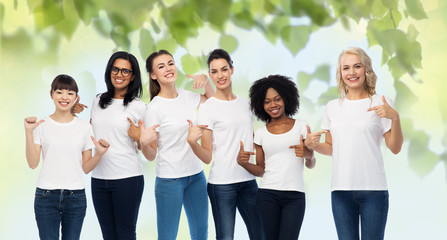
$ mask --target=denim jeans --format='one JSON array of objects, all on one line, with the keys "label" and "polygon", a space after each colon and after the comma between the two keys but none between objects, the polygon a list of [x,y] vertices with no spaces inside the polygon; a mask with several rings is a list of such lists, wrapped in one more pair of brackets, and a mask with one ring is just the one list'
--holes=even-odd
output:
[{"label": "denim jeans", "polygon": [[91,182],[92,190],[92,196],[96,214],[99,222],[104,240],[129,240],[136,239],[136,226],[138,215],[140,205],[144,187],[144,179],[143,175],[128,178],[112,180],[108,180],[92,178]]},{"label": "denim jeans", "polygon": [[156,178],[155,189],[155,194],[157,214],[157,219],[158,239],[163,240],[175,240],[177,236],[182,206],[184,206],[188,222],[191,238],[193,240],[206,240],[208,236],[208,203],[206,187],[206,179],[202,170],[201,172],[194,175],[180,178]]},{"label": "denim jeans", "polygon": [[250,239],[255,240],[263,240],[264,238],[259,214],[256,207],[256,194],[258,189],[256,180],[248,181],[230,184],[210,184],[209,182],[207,188],[212,208],[216,232],[216,240],[232,240],[234,235],[236,208],[238,209],[241,216],[245,223]]},{"label": "denim jeans", "polygon": [[257,206],[260,213],[264,230],[266,240],[297,240],[299,236],[301,226],[303,221],[305,210],[305,193],[296,191],[284,191],[265,189],[259,189],[257,195]]},{"label": "denim jeans", "polygon": [[389,196],[388,191],[332,191],[332,207],[333,215],[339,240],[359,240],[359,226],[361,222],[361,240],[380,240],[384,239],[384,235],[387,218],[389,203]]},{"label": "denim jeans", "polygon": [[41,240],[59,240],[60,227],[63,240],[79,240],[83,222],[86,214],[86,197],[84,189],[80,190],[48,190],[36,188],[34,206],[36,220],[39,232],[39,236]]}]

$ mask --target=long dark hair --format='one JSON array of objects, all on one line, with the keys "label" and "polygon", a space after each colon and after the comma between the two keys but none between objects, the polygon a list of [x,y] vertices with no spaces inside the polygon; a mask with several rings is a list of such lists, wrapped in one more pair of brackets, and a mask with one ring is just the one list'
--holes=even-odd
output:
[{"label": "long dark hair", "polygon": [[104,77],[107,88],[107,91],[100,96],[99,104],[101,108],[105,109],[111,102],[113,98],[115,93],[115,89],[111,81],[111,70],[116,59],[123,59],[129,61],[131,65],[132,69],[132,73],[134,77],[133,80],[129,83],[127,91],[124,97],[123,105],[125,106],[137,97],[140,98],[142,95],[143,91],[141,78],[141,74],[138,62],[134,55],[124,51],[120,51],[114,53],[110,58],[107,64],[105,73]]},{"label": "long dark hair", "polygon": [[168,55],[172,57],[174,57],[166,50],[162,49],[157,52],[152,52],[154,53],[150,54],[146,60],[146,67],[148,74],[149,72],[149,77],[150,79],[149,84],[150,100],[151,100],[156,96],[157,96],[160,91],[160,85],[156,79],[152,79],[150,76],[153,71],[152,65],[155,58],[162,55]]}]

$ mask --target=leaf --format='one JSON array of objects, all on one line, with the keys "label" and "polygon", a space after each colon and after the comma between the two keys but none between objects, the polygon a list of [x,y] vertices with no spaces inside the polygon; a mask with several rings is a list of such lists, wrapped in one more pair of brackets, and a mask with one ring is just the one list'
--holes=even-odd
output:
[{"label": "leaf", "polygon": [[434,168],[440,159],[438,155],[429,150],[428,144],[429,140],[429,136],[425,133],[421,131],[416,131],[418,132],[413,133],[410,142],[408,150],[409,165],[418,175],[422,177],[428,175]]},{"label": "leaf", "polygon": [[182,45],[186,45],[186,40],[190,37],[197,37],[199,25],[198,18],[195,17],[195,9],[192,4],[188,4],[181,1],[180,2],[168,8],[163,8],[162,13],[163,17],[171,35],[176,40],[178,44]]},{"label": "leaf", "polygon": [[325,93],[321,94],[321,95],[318,100],[318,104],[321,105],[325,105],[331,100],[336,99],[340,97],[338,92],[338,88],[336,87],[330,87]]},{"label": "leaf", "polygon": [[416,39],[419,33],[416,28],[413,24],[410,24],[407,31],[408,40],[411,42],[417,41],[416,40]]},{"label": "leaf", "polygon": [[194,74],[198,72],[202,67],[200,60],[200,58],[189,55],[191,54],[186,54],[181,57],[181,62],[183,71],[188,74]]},{"label": "leaf", "polygon": [[306,90],[307,89],[312,78],[312,76],[304,72],[298,72],[297,78],[298,88],[301,92]]},{"label": "leaf", "polygon": [[64,5],[63,9],[64,13],[64,19],[54,25],[56,30],[59,32],[63,33],[66,37],[70,39],[74,33],[77,28],[79,21],[79,19],[75,10],[74,3],[73,1],[67,1],[64,1]]},{"label": "leaf", "polygon": [[151,25],[153,29],[155,32],[155,33],[159,34],[161,30],[160,29],[156,22],[155,23],[154,19],[151,19]]},{"label": "leaf", "polygon": [[298,0],[300,1],[294,0],[296,1],[291,1],[291,4],[292,16],[296,17],[307,16],[311,19],[314,24],[321,26],[329,25],[333,22],[332,19],[327,11],[327,8],[326,8],[319,4],[315,1],[311,0]]},{"label": "leaf", "polygon": [[178,44],[175,39],[171,38],[165,38],[156,42],[156,46],[157,50],[159,50],[164,49],[168,51],[172,54],[174,54],[174,53],[178,47]]},{"label": "leaf", "polygon": [[409,16],[417,20],[419,20],[428,18],[424,10],[422,5],[419,0],[405,0],[407,12]]},{"label": "leaf", "polygon": [[77,10],[79,16],[86,25],[90,24],[92,19],[98,16],[99,8],[95,1],[93,0],[74,0],[76,10]]},{"label": "leaf", "polygon": [[223,35],[220,37],[219,44],[221,48],[226,50],[227,52],[231,54],[232,53],[236,50],[238,46],[238,42],[236,38],[230,35]]},{"label": "leaf", "polygon": [[310,31],[308,26],[285,26],[281,31],[281,37],[284,44],[289,50],[293,55],[296,55],[307,43],[309,39]]},{"label": "leaf", "polygon": [[146,59],[152,52],[156,51],[155,43],[153,38],[152,38],[151,34],[148,30],[144,29],[141,29],[140,34],[139,47],[140,53],[143,59]]},{"label": "leaf", "polygon": [[36,27],[39,29],[43,29],[47,27],[55,24],[59,22],[64,19],[63,6],[63,0],[41,0],[33,2],[34,1],[29,0],[28,3],[30,10],[34,16]]},{"label": "leaf", "polygon": [[211,4],[206,0],[198,0],[197,7],[197,12],[200,17],[210,23],[220,31],[223,31],[225,27],[225,23],[226,23],[230,16],[231,0],[223,0],[215,1]]},{"label": "leaf", "polygon": [[397,9],[398,5],[398,1],[396,0],[383,0],[381,1],[384,6],[389,9]]},{"label": "leaf", "polygon": [[254,26],[255,22],[251,15],[249,11],[244,10],[244,11],[238,13],[234,15],[233,20],[233,21],[237,26],[248,30],[250,29]]},{"label": "leaf", "polygon": [[114,31],[115,32],[111,32],[110,36],[113,41],[114,41],[116,45],[121,47],[122,48],[126,51],[129,51],[130,45],[130,41],[127,35],[121,34]]},{"label": "leaf", "polygon": [[395,81],[394,86],[396,90],[396,96],[394,106],[395,110],[396,108],[402,116],[412,116],[412,109],[414,105],[418,100],[418,98],[405,84],[400,81]]},{"label": "leaf", "polygon": [[318,66],[313,75],[313,77],[323,81],[327,83],[329,83],[330,79],[330,66],[326,64]]}]

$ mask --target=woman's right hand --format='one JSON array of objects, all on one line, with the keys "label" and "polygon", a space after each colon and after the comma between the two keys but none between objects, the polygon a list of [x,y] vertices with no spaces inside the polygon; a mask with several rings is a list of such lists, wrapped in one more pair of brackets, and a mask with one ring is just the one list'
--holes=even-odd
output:
[{"label": "woman's right hand", "polygon": [[187,120],[189,124],[189,127],[187,140],[189,144],[191,144],[195,143],[202,138],[203,134],[203,129],[204,129],[209,126],[205,125],[196,125],[194,126],[191,120]]},{"label": "woman's right hand", "polygon": [[325,130],[313,133],[311,133],[311,129],[310,129],[309,125],[306,125],[307,131],[307,136],[304,143],[305,143],[305,145],[309,150],[313,150],[317,147],[320,142],[321,135],[326,133],[329,131]]},{"label": "woman's right hand", "polygon": [[249,162],[251,155],[255,155],[255,152],[249,152],[244,150],[244,146],[242,141],[240,141],[240,150],[238,154],[237,159],[238,164],[242,166],[248,164],[246,163],[250,163]]},{"label": "woman's right hand", "polygon": [[42,120],[37,121],[37,117],[28,117],[24,119],[24,125],[26,134],[27,133],[32,133],[36,127],[40,125],[41,123],[45,121],[46,120],[40,119]]},{"label": "woman's right hand", "polygon": [[140,143],[142,146],[150,144],[153,142],[158,140],[158,133],[155,129],[161,125],[157,124],[156,124],[148,128],[147,129],[144,125],[144,121],[140,120],[139,121],[139,126],[141,130],[140,137]]}]

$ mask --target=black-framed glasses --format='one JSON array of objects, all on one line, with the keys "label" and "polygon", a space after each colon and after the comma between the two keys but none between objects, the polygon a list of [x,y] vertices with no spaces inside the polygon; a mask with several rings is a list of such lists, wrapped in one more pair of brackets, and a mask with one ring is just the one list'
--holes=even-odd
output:
[{"label": "black-framed glasses", "polygon": [[130,73],[132,73],[132,71],[128,69],[124,68],[121,69],[117,67],[112,67],[111,72],[111,74],[116,75],[121,71],[122,76],[126,77],[129,76]]}]

